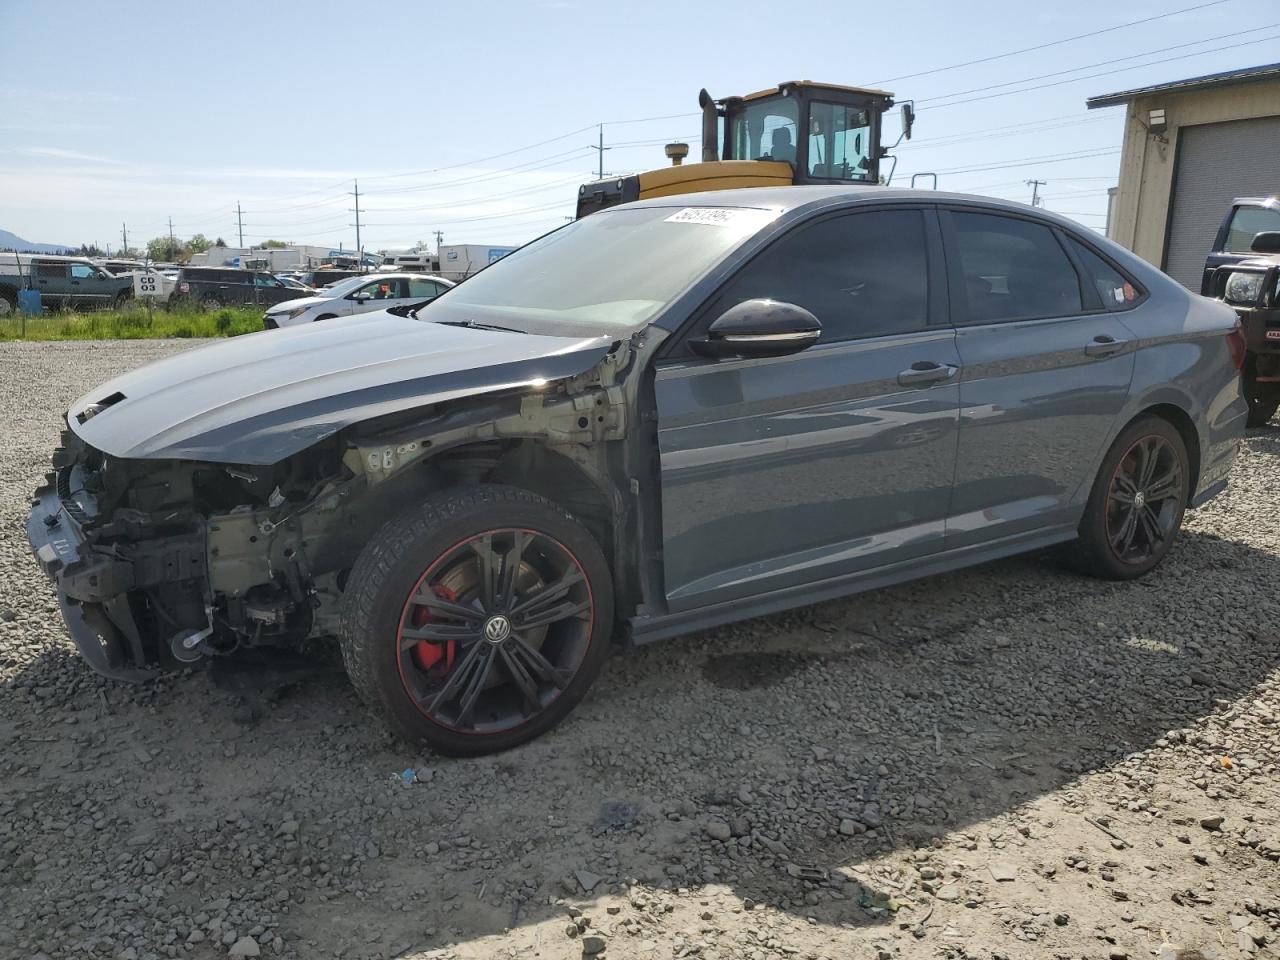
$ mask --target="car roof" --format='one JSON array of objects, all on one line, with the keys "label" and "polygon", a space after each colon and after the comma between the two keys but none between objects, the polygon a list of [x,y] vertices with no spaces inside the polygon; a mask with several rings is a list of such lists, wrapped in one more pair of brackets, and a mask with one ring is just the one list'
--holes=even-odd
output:
[{"label": "car roof", "polygon": [[1268,206],[1273,206],[1280,205],[1280,195],[1266,197],[1239,197],[1233,200],[1233,206],[1247,205]]},{"label": "car roof", "polygon": [[632,202],[624,207],[687,207],[764,209],[783,214],[801,210],[835,209],[855,206],[859,204],[899,200],[936,203],[978,204],[989,209],[1038,217],[1086,233],[1088,228],[1075,221],[1042,208],[1035,208],[1023,203],[980,195],[874,185],[819,184],[775,187],[754,187],[666,196]]}]

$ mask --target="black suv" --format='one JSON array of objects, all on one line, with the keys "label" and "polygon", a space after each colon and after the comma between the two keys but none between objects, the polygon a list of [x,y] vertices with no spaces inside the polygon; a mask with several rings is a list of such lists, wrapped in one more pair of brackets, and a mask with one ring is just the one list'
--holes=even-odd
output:
[{"label": "black suv", "polygon": [[226,305],[248,305],[269,306],[298,297],[298,292],[267,272],[221,267],[183,267],[179,273],[176,286],[171,298],[173,303],[193,303],[204,309],[216,309]]},{"label": "black suv", "polygon": [[308,272],[301,277],[301,281],[308,286],[316,289],[357,276],[361,275],[361,271],[355,270],[331,269],[323,268]]},{"label": "black suv", "polygon": [[1240,318],[1245,336],[1246,352],[1242,373],[1243,390],[1249,405],[1248,426],[1260,426],[1268,422],[1280,407],[1280,232],[1280,196],[1266,198],[1242,198],[1235,200],[1219,228],[1213,248],[1208,256],[1202,282],[1202,294],[1224,300],[1234,308]]}]

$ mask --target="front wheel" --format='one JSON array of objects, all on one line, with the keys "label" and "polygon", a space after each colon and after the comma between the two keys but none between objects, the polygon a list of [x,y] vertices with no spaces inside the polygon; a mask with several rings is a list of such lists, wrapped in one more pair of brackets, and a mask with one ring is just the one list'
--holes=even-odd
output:
[{"label": "front wheel", "polygon": [[1157,566],[1170,549],[1181,524],[1189,496],[1190,475],[1186,447],[1180,433],[1166,420],[1148,415],[1132,423],[1121,433],[1104,459],[1092,489],[1070,560],[1082,572],[1105,579],[1126,580],[1141,576]]},{"label": "front wheel", "polygon": [[1242,386],[1245,399],[1248,405],[1248,411],[1246,423],[1248,427],[1258,427],[1266,425],[1280,408],[1280,383],[1274,382],[1259,383],[1255,378],[1254,370],[1246,371]]},{"label": "front wheel", "polygon": [[612,587],[607,563],[597,541],[572,516],[545,499],[517,488],[488,485],[438,493],[387,522],[356,560],[345,589],[340,634],[344,663],[359,696],[399,731],[449,755],[474,755],[505,750],[542,734],[567,716],[603,667],[612,628]]},{"label": "front wheel", "polygon": [[221,309],[223,305],[222,301],[216,296],[211,295],[205,297],[200,300],[200,307],[202,311],[209,312]]}]

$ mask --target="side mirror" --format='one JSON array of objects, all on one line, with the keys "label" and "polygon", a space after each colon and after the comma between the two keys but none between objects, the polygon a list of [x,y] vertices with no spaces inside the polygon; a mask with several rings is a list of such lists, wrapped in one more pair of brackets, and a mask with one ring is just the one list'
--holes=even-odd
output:
[{"label": "side mirror", "polygon": [[366,301],[371,299],[372,294],[366,291],[361,291],[353,293],[349,297],[349,299],[360,302]]},{"label": "side mirror", "polygon": [[1271,254],[1280,253],[1280,231],[1260,232],[1252,239],[1251,250],[1256,253]]},{"label": "side mirror", "polygon": [[737,304],[727,310],[711,324],[704,339],[691,341],[691,347],[702,356],[773,357],[796,353],[819,341],[822,325],[812,313],[796,304],[768,299],[752,299]]},{"label": "side mirror", "polygon": [[901,111],[902,132],[903,136],[906,140],[910,140],[915,117],[913,101],[907,101],[902,104]]}]

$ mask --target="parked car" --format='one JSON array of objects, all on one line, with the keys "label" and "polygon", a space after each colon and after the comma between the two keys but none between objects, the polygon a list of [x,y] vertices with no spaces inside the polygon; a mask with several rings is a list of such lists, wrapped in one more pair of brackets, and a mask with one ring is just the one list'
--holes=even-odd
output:
[{"label": "parked car", "polygon": [[107,676],[133,679],[250,645],[335,636],[355,689],[394,728],[454,755],[500,751],[544,732],[567,714],[599,672],[616,631],[647,641],[1059,544],[1081,570],[1118,581],[1145,575],[1167,555],[1187,510],[1224,490],[1247,417],[1238,379],[1244,345],[1232,310],[1188,291],[1140,259],[1065,218],[1017,204],[962,195],[872,187],[806,186],[693,194],[617,206],[569,224],[514,253],[417,311],[397,307],[311,328],[250,335],[174,356],[104,383],[73,403],[49,484],[38,491],[26,530],[85,660]]},{"label": "parked car", "polygon": [[317,289],[332,285],[345,280],[363,275],[362,271],[342,269],[317,269],[305,273],[301,278],[302,282],[308,286]]},{"label": "parked car", "polygon": [[313,292],[313,288],[309,287],[299,279],[293,276],[284,274],[275,274],[276,279],[290,289],[303,293],[309,294]]},{"label": "parked car", "polygon": [[132,295],[132,278],[128,276],[116,277],[87,258],[78,257],[0,253],[0,315],[16,310],[18,290],[29,287],[40,292],[42,305],[46,308],[102,309],[121,307]]},{"label": "parked car", "polygon": [[273,305],[296,297],[298,291],[286,285],[270,274],[262,271],[251,271],[230,267],[181,267],[171,302],[194,304],[205,310],[216,309],[229,305]]},{"label": "parked car", "polygon": [[307,296],[281,303],[267,311],[263,318],[264,330],[308,323],[432,300],[454,285],[450,280],[422,275],[394,274],[377,274],[353,277]]},{"label": "parked car", "polygon": [[1246,340],[1247,351],[1243,367],[1243,390],[1250,409],[1248,426],[1260,426],[1271,420],[1280,406],[1280,296],[1277,292],[1277,267],[1280,263],[1280,197],[1236,199],[1222,222],[1207,260],[1202,285],[1202,294],[1225,300],[1238,311]]}]

